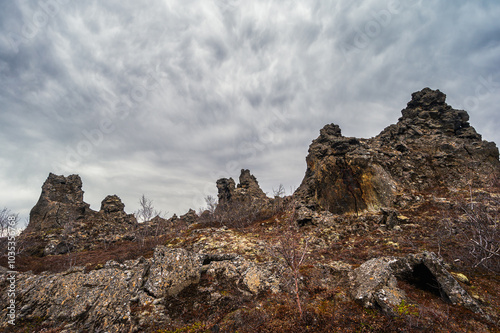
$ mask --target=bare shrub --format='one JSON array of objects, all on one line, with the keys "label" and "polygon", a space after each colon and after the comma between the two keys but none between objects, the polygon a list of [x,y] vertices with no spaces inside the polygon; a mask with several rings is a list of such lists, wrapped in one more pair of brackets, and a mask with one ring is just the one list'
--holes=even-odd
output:
[{"label": "bare shrub", "polygon": [[279,238],[275,246],[271,248],[271,255],[279,260],[289,272],[291,278],[292,290],[301,319],[303,316],[303,311],[301,303],[300,290],[301,272],[301,268],[304,264],[308,253],[308,247],[309,239],[302,236],[295,221],[296,216],[295,209],[293,207],[291,214],[287,220],[286,229]]},{"label": "bare shrub", "polygon": [[273,203],[273,213],[275,214],[280,212],[284,209],[284,205],[285,189],[284,187],[281,183],[276,190],[273,187],[273,194],[274,198]]},{"label": "bare shrub", "polygon": [[156,210],[153,205],[153,201],[152,200],[148,198],[143,194],[140,199],[139,202],[140,207],[134,214],[134,215],[138,221],[139,222],[144,222],[149,221],[154,217],[156,216],[160,216],[165,215],[160,211]]},{"label": "bare shrub", "polygon": [[467,204],[462,204],[460,208],[463,212],[465,216],[464,225],[468,239],[467,245],[472,261],[473,267],[481,267],[495,271],[500,271],[500,241],[499,218],[500,218],[499,209],[500,202],[497,199],[494,207],[488,206],[483,202],[474,203],[473,201]]},{"label": "bare shrub", "polygon": [[10,209],[9,209],[5,207],[0,211],[0,237],[2,237],[7,236],[9,228],[15,229],[17,227],[19,220],[19,215],[17,214],[12,213]]},{"label": "bare shrub", "polygon": [[206,210],[211,214],[214,214],[218,204],[218,199],[211,195],[209,195],[205,197],[206,206]]},{"label": "bare shrub", "polygon": [[470,188],[466,198],[456,198],[455,208],[445,213],[436,232],[436,242],[440,253],[447,254],[453,257],[456,262],[462,262],[466,267],[473,268],[481,268],[496,272],[500,272],[500,231],[499,227],[500,213],[500,198],[485,192],[475,192]]}]

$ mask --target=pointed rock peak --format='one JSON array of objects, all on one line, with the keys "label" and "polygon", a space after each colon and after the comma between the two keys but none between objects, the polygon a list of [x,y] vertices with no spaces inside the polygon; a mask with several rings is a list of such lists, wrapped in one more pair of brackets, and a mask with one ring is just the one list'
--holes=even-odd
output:
[{"label": "pointed rock peak", "polygon": [[340,127],[338,125],[331,123],[333,124],[328,124],[323,127],[320,131],[320,136],[316,139],[321,142],[327,141],[330,141],[335,138],[340,138],[344,136],[342,136]]},{"label": "pointed rock peak", "polygon": [[251,188],[259,188],[258,182],[257,182],[256,178],[252,175],[248,169],[242,169],[240,174],[238,188],[248,189]]},{"label": "pointed rock peak", "polygon": [[438,90],[433,90],[429,88],[425,88],[412,94],[412,99],[402,111],[402,116],[399,120],[398,125],[403,128],[399,133],[408,133],[405,129],[414,128],[410,131],[416,131],[417,135],[432,134],[444,134],[448,136],[459,136],[476,140],[481,140],[481,136],[469,124],[469,116],[467,112],[463,110],[457,110],[445,103],[446,95]]},{"label": "pointed rock peak", "polygon": [[109,213],[124,212],[124,208],[125,206],[117,195],[108,195],[101,203],[101,208],[100,210],[105,213]]},{"label": "pointed rock peak", "polygon": [[37,203],[30,212],[30,221],[27,228],[28,231],[48,230],[62,227],[67,223],[73,221],[82,217],[88,209],[89,205],[83,201],[82,179],[77,175],[71,175],[67,177],[50,173],[43,185],[41,194]]},{"label": "pointed rock peak", "polygon": [[233,179],[231,178],[222,178],[218,180],[217,180],[216,184],[218,191],[218,200],[219,204],[224,204],[230,201],[231,200],[234,193],[235,187],[235,183]]},{"label": "pointed rock peak", "polygon": [[445,106],[446,95],[439,90],[433,90],[427,87],[417,92],[412,93],[412,99],[407,105],[408,108],[415,108],[420,107],[426,109],[430,108],[434,106]]}]

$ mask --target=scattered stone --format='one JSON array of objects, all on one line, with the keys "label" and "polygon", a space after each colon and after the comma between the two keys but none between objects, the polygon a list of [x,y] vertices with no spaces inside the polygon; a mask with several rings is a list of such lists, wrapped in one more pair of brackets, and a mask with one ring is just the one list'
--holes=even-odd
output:
[{"label": "scattered stone", "polygon": [[451,273],[456,280],[465,284],[470,285],[471,285],[471,283],[469,279],[465,275],[461,273],[451,272]]}]

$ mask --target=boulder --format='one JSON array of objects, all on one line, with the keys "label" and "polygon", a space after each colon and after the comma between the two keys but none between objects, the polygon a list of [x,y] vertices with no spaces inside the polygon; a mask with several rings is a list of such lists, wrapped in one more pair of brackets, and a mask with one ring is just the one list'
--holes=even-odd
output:
[{"label": "boulder", "polygon": [[483,314],[482,310],[476,302],[460,285],[446,269],[442,261],[432,252],[424,252],[417,254],[411,254],[403,258],[389,257],[374,258],[364,263],[353,271],[350,276],[351,282],[351,296],[366,308],[379,308],[389,314],[397,314],[396,309],[403,301],[407,301],[404,291],[397,287],[397,280],[404,280],[419,288],[432,292],[446,302],[460,305],[474,312]]}]

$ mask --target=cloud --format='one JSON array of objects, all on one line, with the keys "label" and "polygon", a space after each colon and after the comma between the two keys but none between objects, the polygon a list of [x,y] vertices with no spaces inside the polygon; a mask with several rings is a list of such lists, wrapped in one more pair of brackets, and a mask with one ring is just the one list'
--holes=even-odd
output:
[{"label": "cloud", "polygon": [[302,1],[178,0],[82,2],[67,0],[6,2],[0,11],[0,149],[1,204],[26,216],[38,198],[40,187],[50,171],[62,174],[79,173],[84,181],[85,199],[96,210],[106,195],[116,193],[124,200],[128,213],[138,208],[137,202],[142,192],[154,200],[157,209],[179,214],[202,205],[204,196],[216,194],[215,181],[220,177],[238,177],[240,168],[250,168],[267,193],[282,183],[286,189],[298,187],[304,174],[307,147],[326,123],[339,123],[345,136],[372,137],[397,120],[413,92],[427,86],[447,93],[449,105],[469,111],[472,125],[488,140],[500,142],[498,109],[500,84],[499,55],[500,5],[493,2],[464,2],[394,0],[348,1]]}]

